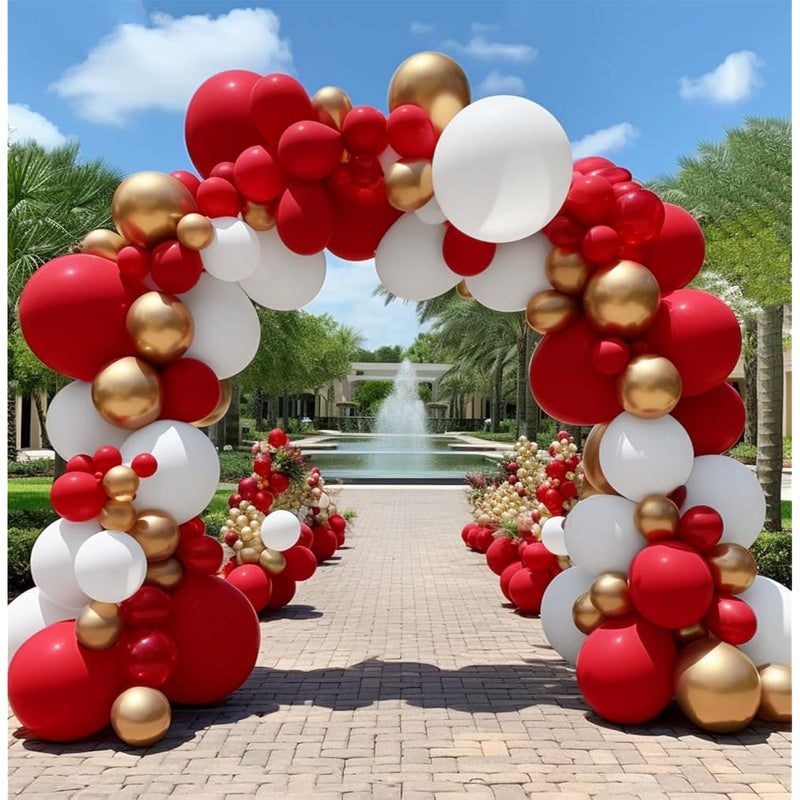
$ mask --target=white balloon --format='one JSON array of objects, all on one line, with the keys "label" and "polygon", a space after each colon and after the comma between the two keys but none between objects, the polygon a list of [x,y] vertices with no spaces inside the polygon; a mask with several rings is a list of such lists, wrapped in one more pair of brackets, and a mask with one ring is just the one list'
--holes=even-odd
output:
[{"label": "white balloon", "polygon": [[261,526],[261,539],[266,546],[274,550],[281,551],[287,550],[296,544],[299,539],[301,530],[298,518],[292,513],[286,510],[276,510],[265,517]]},{"label": "white balloon", "polygon": [[259,262],[260,244],[256,232],[244,221],[235,217],[219,217],[211,220],[214,231],[214,236],[210,244],[199,252],[205,270],[213,276],[223,281],[239,281],[251,275]]},{"label": "white balloon", "polygon": [[478,274],[465,279],[467,286],[474,298],[483,305],[495,310],[508,312],[524,310],[531,296],[539,292],[553,288],[546,277],[545,268],[546,259],[552,247],[544,234],[538,233],[519,241],[498,245],[495,255],[489,267]]},{"label": "white balloon", "polygon": [[90,382],[74,381],[63,388],[57,393],[49,405],[46,417],[46,427],[49,439],[56,452],[66,460],[80,453],[93,454],[100,446],[107,445],[118,447],[130,432],[111,424],[99,415],[92,401]]},{"label": "white balloon", "polygon": [[791,618],[792,592],[781,584],[769,578],[757,575],[752,586],[737,596],[749,604],[755,614],[757,622],[757,629],[753,638],[738,647],[752,660],[757,667],[769,663],[791,666]]},{"label": "white balloon", "polygon": [[668,415],[655,419],[645,419],[623,412],[610,422],[600,442],[599,455],[600,466],[607,480],[618,493],[637,502],[650,493],[668,494],[685,482],[692,470],[693,460],[693,446],[688,433],[674,417]]},{"label": "white balloon", "polygon": [[575,601],[590,588],[594,578],[591,574],[577,566],[573,566],[556,575],[547,587],[542,598],[540,614],[543,631],[550,645],[570,664],[575,665],[580,650],[587,636],[575,627],[572,617],[572,609]]},{"label": "white balloon", "polygon": [[567,517],[561,516],[556,516],[546,519],[541,526],[541,541],[548,551],[557,556],[564,556],[568,555],[568,550],[566,546],[564,526]]},{"label": "white balloon", "polygon": [[82,545],[92,536],[102,530],[97,520],[75,523],[62,519],[58,519],[43,530],[36,540],[32,548],[30,561],[33,580],[45,597],[51,602],[59,606],[69,608],[79,608],[91,600],[81,588],[76,578],[74,567],[75,558]]},{"label": "white balloon", "polygon": [[198,359],[208,365],[220,379],[231,377],[245,368],[256,354],[260,341],[260,320],[248,297],[236,283],[221,281],[204,272],[193,289],[181,295],[182,302],[190,309],[194,323],[194,337],[185,357]]},{"label": "white balloon", "polygon": [[20,595],[9,604],[7,612],[8,628],[8,655],[9,661],[14,654],[25,641],[36,633],[49,625],[64,620],[75,619],[82,613],[82,608],[66,608],[53,603],[42,593],[38,587],[33,587]]},{"label": "white balloon", "polygon": [[421,207],[414,212],[419,219],[426,224],[431,225],[441,224],[447,220],[439,205],[434,195]]},{"label": "white balloon", "polygon": [[151,453],[157,461],[157,470],[153,476],[141,480],[134,502],[135,508],[139,511],[150,508],[166,511],[180,524],[201,513],[214,496],[219,480],[220,469],[218,456],[213,444],[198,428],[183,422],[171,420],[158,420],[130,434],[120,449],[124,463],[129,465],[134,457],[141,453]]},{"label": "white balloon", "polygon": [[697,505],[705,505],[713,508],[722,516],[723,526],[722,542],[738,543],[744,547],[750,547],[761,531],[766,511],[765,499],[756,475],[744,465],[734,459],[719,455],[703,455],[694,459],[692,471],[685,483],[686,489],[686,499],[682,506],[683,511]]},{"label": "white balloon", "polygon": [[463,278],[450,270],[443,258],[442,249],[445,227],[425,224],[413,213],[407,213],[400,217],[389,229],[383,237],[376,250],[375,263],[379,279],[387,290],[400,298],[416,301],[427,300],[442,294],[456,285]]},{"label": "white balloon", "polygon": [[254,272],[239,284],[252,300],[267,308],[278,310],[291,310],[300,308],[313,300],[322,288],[326,274],[326,263],[324,251],[308,256],[296,254],[285,246],[277,232],[277,227],[267,231],[258,232],[257,236],[260,243],[260,256]]},{"label": "white balloon", "polygon": [[570,559],[591,574],[596,576],[605,572],[627,572],[631,561],[637,553],[647,545],[647,541],[637,530],[634,523],[635,503],[623,497],[611,495],[595,495],[578,502],[566,518],[565,529],[565,540]]},{"label": "white balloon", "polygon": [[382,169],[385,174],[393,164],[400,160],[401,156],[390,146],[388,146],[379,154],[378,158]]},{"label": "white balloon", "polygon": [[484,98],[465,107],[452,119],[437,142],[432,163],[433,189],[444,214],[461,231],[479,240],[495,242],[509,242],[522,239],[542,229],[557,214],[565,199],[571,182],[573,161],[568,137],[556,118],[546,109],[530,100],[518,96],[498,95]]},{"label": "white balloon", "polygon": [[145,579],[147,570],[147,558],[141,546],[131,535],[120,531],[104,530],[93,535],[80,547],[75,558],[75,574],[79,585],[89,597],[100,602],[119,603],[133,595],[142,585]]}]

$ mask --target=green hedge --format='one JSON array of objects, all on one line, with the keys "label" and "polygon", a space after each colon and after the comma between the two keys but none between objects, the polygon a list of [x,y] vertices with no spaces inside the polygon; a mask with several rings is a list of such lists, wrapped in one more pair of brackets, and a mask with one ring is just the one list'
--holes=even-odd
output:
[{"label": "green hedge", "polygon": [[29,477],[40,476],[53,478],[54,474],[54,465],[55,463],[53,459],[40,459],[31,461],[8,461],[8,475]]},{"label": "green hedge", "polygon": [[792,585],[792,534],[785,532],[762,532],[750,549],[757,563],[759,574],[773,579],[791,589]]},{"label": "green hedge", "polygon": [[52,508],[42,509],[13,509],[9,508],[7,516],[7,523],[10,528],[29,529],[36,528],[39,532],[58,519],[58,516]]},{"label": "green hedge", "polygon": [[35,541],[41,531],[37,528],[24,529],[11,527],[8,531],[8,590],[9,598],[16,596],[33,586],[33,581],[30,570],[30,554]]}]

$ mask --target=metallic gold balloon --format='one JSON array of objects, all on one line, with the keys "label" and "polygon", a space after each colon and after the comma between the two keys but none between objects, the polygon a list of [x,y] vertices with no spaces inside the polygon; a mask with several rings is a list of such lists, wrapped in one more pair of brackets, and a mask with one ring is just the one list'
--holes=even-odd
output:
[{"label": "metallic gold balloon", "polygon": [[646,419],[656,419],[669,413],[677,404],[681,397],[682,383],[680,374],[672,362],[661,356],[648,354],[635,357],[629,363],[618,379],[618,391],[621,403],[626,411],[635,416]]},{"label": "metallic gold balloon", "polygon": [[231,379],[224,379],[220,381],[220,399],[216,407],[205,417],[200,420],[190,423],[199,428],[206,427],[218,421],[224,417],[230,407],[232,395]]},{"label": "metallic gold balloon", "polygon": [[618,494],[607,481],[600,466],[599,455],[599,448],[602,437],[608,426],[605,422],[594,426],[585,440],[581,464],[583,468],[585,480],[589,482],[600,494]]},{"label": "metallic gold balloon", "polygon": [[134,507],[130,501],[122,501],[114,499],[109,499],[105,504],[99,515],[98,520],[102,527],[107,530],[113,530],[127,532],[135,525],[137,517],[137,513]]},{"label": "metallic gold balloon", "polygon": [[422,52],[408,57],[397,69],[390,80],[387,103],[390,111],[401,105],[414,104],[423,108],[428,114],[436,129],[442,130],[457,113],[471,102],[470,86],[464,71],[452,58],[437,52]]},{"label": "metallic gold balloon", "polygon": [[765,664],[758,669],[761,680],[761,699],[757,714],[758,718],[770,722],[792,722],[792,704],[791,665]]},{"label": "metallic gold balloon", "polygon": [[156,562],[165,560],[176,551],[180,541],[180,534],[178,525],[174,518],[166,512],[158,510],[147,510],[140,513],[133,528],[130,533],[137,541],[146,555],[148,562]]},{"label": "metallic gold balloon", "polygon": [[111,648],[118,640],[122,627],[122,621],[117,604],[92,601],[76,620],[75,630],[77,639],[83,646],[93,650],[103,650]]},{"label": "metallic gold balloon", "polygon": [[582,633],[589,634],[601,624],[607,618],[593,604],[590,597],[590,593],[586,591],[573,603],[572,616],[575,625]]},{"label": "metallic gold balloon", "polygon": [[574,252],[555,246],[548,255],[545,265],[547,279],[556,290],[568,295],[580,295],[589,277],[591,269],[589,264],[584,260],[579,252]]},{"label": "metallic gold balloon", "polygon": [[318,121],[340,130],[345,116],[353,107],[351,99],[342,89],[332,86],[326,86],[317,91],[312,98],[312,105],[316,112]]},{"label": "metallic gold balloon", "polygon": [[80,244],[80,252],[97,256],[116,261],[119,250],[127,244],[126,240],[115,231],[103,229],[96,229],[86,235]]},{"label": "metallic gold balloon", "polygon": [[137,298],[130,306],[126,319],[126,327],[133,340],[139,355],[151,363],[162,365],[178,358],[186,352],[191,344],[194,332],[194,326],[191,313],[186,305],[173,295],[156,291],[149,291]]},{"label": "metallic gold balloon", "polygon": [[265,547],[259,557],[259,563],[266,571],[272,574],[279,574],[286,568],[286,560],[283,553]]},{"label": "metallic gold balloon", "polygon": [[408,212],[416,210],[425,204],[433,196],[432,173],[431,161],[426,159],[417,161],[399,161],[391,165],[385,175],[388,202],[395,208]]},{"label": "metallic gold balloon", "polygon": [[127,356],[114,361],[96,375],[92,384],[92,400],[99,414],[107,421],[116,426],[130,430],[136,430],[156,420],[161,412],[161,382],[158,372],[147,362],[132,356]]},{"label": "metallic gold balloon", "polygon": [[155,585],[167,590],[171,589],[178,585],[181,581],[183,576],[183,566],[177,558],[171,557],[163,561],[148,563],[145,583]]},{"label": "metallic gold balloon", "polygon": [[118,231],[129,243],[150,248],[159,242],[176,237],[178,223],[184,215],[198,212],[197,204],[191,193],[181,182],[167,174],[147,171],[134,174],[121,182],[114,193],[111,203],[111,216]]},{"label": "metallic gold balloon", "polygon": [[711,571],[717,591],[735,594],[739,594],[751,586],[757,574],[757,565],[751,552],[739,544],[724,542],[718,544],[704,555]]},{"label": "metallic gold balloon", "polygon": [[529,300],[526,307],[526,322],[531,329],[543,334],[556,332],[568,326],[580,313],[580,302],[575,298],[555,290],[545,290],[536,293]]},{"label": "metallic gold balloon", "polygon": [[214,238],[216,232],[210,219],[201,213],[188,213],[178,221],[176,231],[176,238],[186,248],[199,251],[210,245]]},{"label": "metallic gold balloon", "polygon": [[697,641],[708,638],[708,628],[702,621],[684,628],[673,630],[673,635],[678,648],[682,648]]},{"label": "metallic gold balloon", "polygon": [[597,269],[587,281],[583,296],[585,314],[594,327],[605,335],[632,338],[640,335],[650,325],[656,314],[660,299],[660,290],[656,279],[646,267],[635,262],[624,260]]},{"label": "metallic gold balloon", "polygon": [[245,199],[243,206],[243,219],[253,229],[259,231],[266,231],[272,229],[276,223],[276,213],[277,203],[275,202],[260,204]]},{"label": "metallic gold balloon", "polygon": [[631,612],[633,608],[628,585],[626,575],[621,573],[608,572],[597,577],[592,584],[589,591],[590,601],[599,612],[607,617],[622,616]]},{"label": "metallic gold balloon", "polygon": [[103,484],[107,494],[114,500],[124,503],[129,503],[134,499],[139,486],[139,479],[135,472],[129,467],[122,465],[118,465],[108,470],[103,477]]},{"label": "metallic gold balloon", "polygon": [[235,552],[239,552],[245,548],[245,544],[243,540],[238,539],[233,543],[232,548]]},{"label": "metallic gold balloon", "polygon": [[249,546],[244,546],[238,553],[237,557],[242,564],[253,563],[259,563],[260,554],[259,551],[254,548]]},{"label": "metallic gold balloon", "polygon": [[118,737],[127,744],[137,747],[143,747],[153,744],[163,738],[171,725],[171,709],[169,701],[163,693],[156,689],[144,686],[136,686],[126,690],[116,697],[111,709],[110,718],[114,730]]},{"label": "metallic gold balloon", "polygon": [[721,641],[707,640],[695,642],[680,651],[675,672],[676,677],[675,696],[680,708],[697,725],[712,732],[727,733],[741,730],[752,720],[759,708],[761,697],[760,677],[757,669],[746,655],[736,647]]},{"label": "metallic gold balloon", "polygon": [[571,559],[567,556],[558,556],[557,561],[558,565],[562,570],[570,568],[572,565]]},{"label": "metallic gold balloon", "polygon": [[680,516],[680,512],[677,505],[665,495],[659,494],[651,494],[644,497],[637,505],[634,511],[634,523],[638,531],[651,543],[674,537],[677,531]]},{"label": "metallic gold balloon", "polygon": [[466,300],[473,299],[473,296],[470,291],[466,283],[466,280],[461,280],[456,286],[456,291],[459,297]]}]

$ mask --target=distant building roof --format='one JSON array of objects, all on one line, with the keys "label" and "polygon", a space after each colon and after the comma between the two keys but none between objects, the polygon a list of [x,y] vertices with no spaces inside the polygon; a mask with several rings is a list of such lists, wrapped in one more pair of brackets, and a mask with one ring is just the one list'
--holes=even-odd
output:
[{"label": "distant building roof", "polygon": [[[351,371],[347,378],[348,382],[375,380],[393,381],[402,365],[398,362],[352,362]],[[452,368],[452,364],[434,364],[414,363],[413,366],[418,382],[423,383],[437,381]]]}]

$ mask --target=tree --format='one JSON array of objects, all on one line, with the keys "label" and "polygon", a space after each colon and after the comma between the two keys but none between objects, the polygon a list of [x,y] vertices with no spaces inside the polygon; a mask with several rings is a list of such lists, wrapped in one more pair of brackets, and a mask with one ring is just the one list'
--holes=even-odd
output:
[{"label": "tree", "polygon": [[436,342],[435,338],[431,333],[421,332],[405,352],[405,357],[415,363],[434,363],[436,358]]}]

